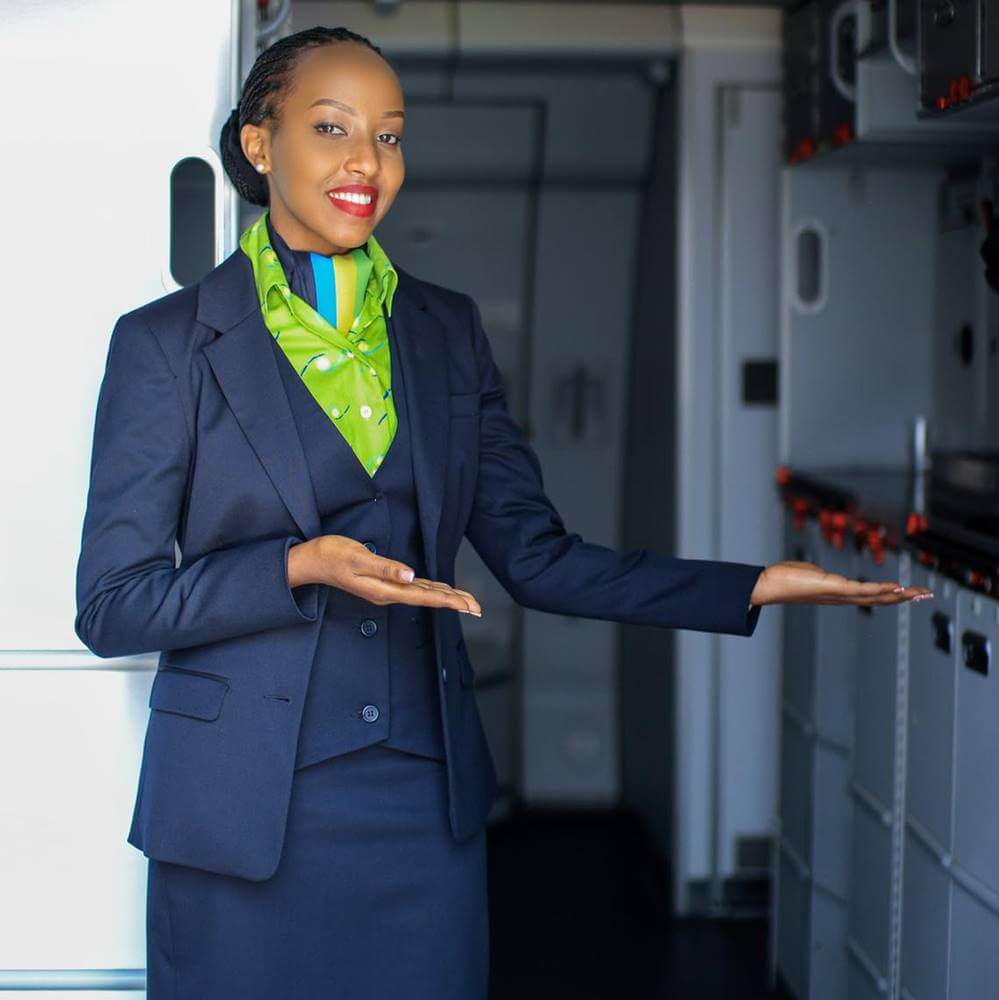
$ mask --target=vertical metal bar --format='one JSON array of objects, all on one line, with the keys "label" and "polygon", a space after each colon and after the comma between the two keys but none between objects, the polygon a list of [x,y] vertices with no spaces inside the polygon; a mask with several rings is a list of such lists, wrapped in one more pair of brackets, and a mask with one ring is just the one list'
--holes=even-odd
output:
[{"label": "vertical metal bar", "polygon": [[[909,602],[898,604],[896,659],[896,700],[894,724],[895,728],[895,758],[891,834],[892,840],[889,921],[890,919],[888,990],[891,1000],[899,1000],[901,985],[900,965],[901,949],[906,799],[908,694],[909,690],[909,638],[911,610]],[[911,555],[905,550],[900,552],[898,582],[906,587],[911,583]]]}]

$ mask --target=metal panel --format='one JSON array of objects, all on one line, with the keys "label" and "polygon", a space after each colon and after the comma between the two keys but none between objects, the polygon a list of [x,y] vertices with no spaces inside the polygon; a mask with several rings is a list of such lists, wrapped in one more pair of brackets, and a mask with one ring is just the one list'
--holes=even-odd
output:
[{"label": "metal panel", "polygon": [[525,787],[532,799],[543,804],[568,801],[592,804],[610,804],[614,802],[617,776],[615,770],[615,748],[610,742],[614,724],[614,702],[606,696],[603,685],[586,682],[569,691],[560,686],[535,686],[525,707]]},{"label": "metal panel", "polygon": [[[847,749],[853,742],[855,667],[857,652],[858,615],[854,607],[818,606],[817,611],[817,630],[815,675],[814,723],[816,730],[821,736]],[[857,570],[857,555],[853,546],[848,544],[841,550],[825,543],[815,561],[826,570],[854,578]]]},{"label": "metal panel", "polygon": [[[777,407],[747,399],[744,383],[746,366],[754,359],[776,359],[778,304],[773,291],[778,281],[779,260],[775,254],[760,253],[760,247],[777,246],[780,95],[776,87],[730,86],[720,90],[721,166],[719,179],[721,253],[717,294],[720,354],[718,427],[714,445],[718,487],[716,503],[718,533],[713,554],[718,558],[766,565],[780,542],[781,517],[774,500],[773,470],[777,463]],[[713,721],[717,760],[716,774],[715,869],[720,877],[738,872],[735,844],[739,836],[764,834],[770,825],[775,797],[780,677],[777,620],[761,618],[751,643],[738,636],[718,636],[717,657],[718,710]]]},{"label": "metal panel", "polygon": [[[880,18],[883,25],[885,4],[857,3],[856,10],[858,21],[858,50],[867,49],[867,54],[857,62],[857,81],[856,128],[858,139],[875,142],[912,144],[904,152],[930,147],[934,144],[952,144],[983,139],[994,126],[990,123],[970,122],[961,118],[936,118],[929,120],[917,118],[918,81],[898,65],[887,45],[877,45],[875,23]],[[897,0],[901,16],[907,0]]]},{"label": "metal panel", "polygon": [[[126,842],[137,778],[152,670],[106,669],[0,669],[0,760],[4,760],[4,781],[0,812],[3,850],[0,854],[0,879],[4,902],[0,909],[0,970],[142,969],[145,964],[144,915],[146,863],[144,857]],[[38,988],[49,984],[39,973]]]},{"label": "metal panel", "polygon": [[[887,807],[892,808],[893,798],[895,754],[895,703],[898,642],[898,612],[896,606],[856,608],[857,619],[856,694],[853,777]],[[874,580],[898,580],[898,558],[892,553],[886,552],[882,566],[876,565],[866,553],[857,564],[859,578]]]},{"label": "metal panel", "polygon": [[780,810],[782,835],[801,859],[810,865],[811,855],[811,814],[813,795],[813,766],[814,744],[796,722],[785,716],[782,722],[782,736],[780,758]]},{"label": "metal panel", "polygon": [[[999,799],[996,766],[999,754],[999,668],[994,662],[989,664],[987,677],[970,668],[960,658],[957,671],[956,750],[954,800],[954,856],[962,867],[994,891],[999,891]],[[995,623],[999,602],[963,589],[958,589],[958,656],[963,657],[966,651],[963,647],[970,632],[983,636],[993,653],[999,644],[999,626]]]},{"label": "metal panel", "polygon": [[[932,398],[933,281],[914,281],[914,276],[933,274],[937,244],[925,236],[933,231],[937,210],[938,171],[878,168],[854,170],[813,166],[805,169],[785,168],[786,223],[783,235],[786,266],[782,274],[786,312],[782,362],[781,461],[791,465],[823,466],[844,463],[903,464],[908,461],[907,420]],[[805,302],[798,293],[799,233],[817,232],[820,248],[820,291]],[[849,386],[850,406],[843,406],[844,387]]]},{"label": "metal panel", "polygon": [[782,977],[795,996],[804,997],[807,984],[807,961],[806,956],[809,920],[809,884],[796,864],[782,852],[780,858],[777,941],[777,966]]},{"label": "metal panel", "polygon": [[903,928],[901,944],[901,986],[918,1000],[946,997],[951,885],[950,875],[937,858],[918,837],[909,830],[906,835],[903,904]]},{"label": "metal panel", "polygon": [[850,763],[845,753],[829,747],[819,742],[814,748],[813,810],[811,836],[811,865],[813,881],[842,900],[848,899],[850,872],[849,860],[852,801],[849,793]]},{"label": "metal panel", "polygon": [[858,960],[852,953],[848,965],[848,991],[846,995],[850,1000],[883,1000],[887,993],[886,981],[883,975],[876,970],[866,968],[864,964]]},{"label": "metal panel", "polygon": [[892,860],[891,828],[858,799],[853,810],[851,853],[851,872],[848,927],[849,937],[856,942],[881,973],[886,975],[889,962],[889,951]]},{"label": "metal panel", "polygon": [[[805,604],[787,604],[782,607],[782,695],[784,702],[802,719],[811,721],[813,705],[817,606]],[[786,512],[785,519],[784,559],[813,562],[818,559],[814,544],[817,535],[813,521],[809,521],[799,529],[794,526],[793,514]]]},{"label": "metal panel", "polygon": [[812,887],[811,899],[809,986],[808,1000],[842,1000],[847,994],[848,959],[846,945],[847,911],[844,903]]},{"label": "metal panel", "polygon": [[[182,0],[162,10],[120,0],[87,2],[10,0],[4,4],[0,48],[0,80],[6,93],[19,95],[9,108],[5,123],[24,155],[6,155],[0,162],[0,181],[11,196],[4,210],[8,231],[17,233],[16,258],[39,266],[16,267],[18,291],[4,310],[8,330],[38,328],[37,303],[52,300],[52,255],[65,249],[80,212],[71,198],[99,207],[100,224],[87,230],[87,253],[114,274],[96,289],[92,267],[58,268],[59,303],[72,304],[72,323],[54,323],[45,338],[45,393],[25,373],[37,369],[37,337],[10,338],[0,379],[0,417],[5,427],[31,428],[5,437],[2,486],[6,504],[0,538],[5,564],[18,570],[0,575],[0,624],[6,649],[75,650],[73,584],[86,492],[94,407],[112,328],[119,315],[178,287],[170,275],[171,170],[186,157],[200,157],[215,174],[215,225],[208,256],[220,261],[230,250],[235,191],[224,182],[215,142],[233,103],[233,4],[227,0]],[[69,101],[75,109],[98,109],[99,137],[92,113],[54,114]],[[39,205],[50,202],[50,224],[38,225]]]},{"label": "metal panel", "polygon": [[[910,607],[909,656],[910,679],[908,717],[907,812],[925,828],[942,847],[949,850],[952,842],[953,768],[955,731],[954,724],[958,647],[956,586],[941,581],[933,585],[935,596],[932,601],[914,602]],[[929,574],[917,565],[913,571],[913,586],[929,586]],[[949,642],[949,651],[939,648]]]},{"label": "metal panel", "polygon": [[783,145],[785,158],[789,157],[801,140],[816,141],[818,134],[817,63],[815,56],[819,32],[818,19],[819,5],[814,2],[797,5],[794,10],[786,9],[783,19],[783,41],[782,52],[784,95],[784,128]]},{"label": "metal panel", "polygon": [[950,945],[950,996],[956,1000],[996,996],[996,985],[999,981],[999,914],[980,900],[971,895],[956,880],[953,884],[952,915]]},{"label": "metal panel", "polygon": [[[540,196],[536,280],[543,292],[534,301],[532,325],[537,334],[530,345],[531,439],[544,469],[545,488],[569,529],[591,542],[614,547],[618,536],[622,486],[620,476],[607,473],[622,466],[627,366],[621,340],[606,333],[621,328],[620,317],[630,311],[641,202],[639,189],[609,189],[596,182],[586,193],[587,212],[578,212],[580,191],[548,190]],[[618,796],[617,721],[615,683],[618,626],[613,621],[581,619],[529,609],[524,613],[525,697],[525,796],[549,801],[558,797],[561,782],[565,800],[613,801]],[[569,718],[559,710],[556,689],[585,715],[586,744],[599,749],[600,756],[587,757],[588,779],[576,763],[543,756],[553,737],[547,727],[563,728]],[[611,257],[591,253],[595,241],[616,247]],[[601,288],[599,296],[579,295],[581,288]],[[584,383],[589,387],[581,396],[574,389]],[[546,719],[545,706],[551,706],[553,715]],[[580,700],[591,701],[584,710]]]},{"label": "metal panel", "polygon": [[[151,675],[143,658],[109,665],[85,650],[74,632],[74,579],[87,484],[95,405],[113,324],[120,315],[179,288],[174,274],[184,250],[196,250],[198,268],[219,262],[235,247],[237,195],[225,181],[216,146],[221,125],[232,109],[238,81],[238,3],[233,0],[180,0],[165,7],[119,0],[7,0],[0,35],[0,78],[11,99],[5,120],[21,154],[3,157],[0,176],[8,193],[4,222],[16,234],[17,290],[4,307],[8,330],[41,332],[37,302],[65,311],[44,325],[44,393],[25,373],[39,371],[38,337],[10,337],[0,384],[4,427],[31,430],[4,438],[4,517],[0,548],[8,572],[0,575],[4,661],[0,668],[0,759],[4,760],[0,866],[0,967],[31,979],[36,991],[68,986],[92,991],[142,987],[146,859],[126,842],[136,787]],[[198,204],[211,208],[211,224],[199,229],[205,241],[192,247],[186,227],[192,208],[178,183],[171,202],[173,168],[188,158],[201,160]],[[68,266],[75,238],[99,267]],[[100,224],[88,227],[85,213],[93,205]],[[59,295],[53,303],[53,272]]]}]

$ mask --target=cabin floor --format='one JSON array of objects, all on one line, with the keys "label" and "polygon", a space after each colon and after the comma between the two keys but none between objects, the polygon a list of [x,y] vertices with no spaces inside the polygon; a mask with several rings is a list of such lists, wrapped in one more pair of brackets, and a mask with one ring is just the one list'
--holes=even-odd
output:
[{"label": "cabin floor", "polygon": [[685,1000],[783,1000],[787,993],[769,990],[767,979],[767,923],[759,919],[711,920],[697,918],[673,920],[669,913],[661,862],[651,854],[636,817],[622,810],[521,809],[491,825],[488,832],[491,953],[491,1000],[525,1000],[571,997],[575,1000]]}]

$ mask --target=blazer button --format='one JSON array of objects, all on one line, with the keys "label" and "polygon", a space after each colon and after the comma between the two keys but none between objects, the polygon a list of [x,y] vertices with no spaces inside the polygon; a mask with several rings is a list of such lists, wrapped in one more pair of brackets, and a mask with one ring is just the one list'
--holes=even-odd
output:
[{"label": "blazer button", "polygon": [[446,667],[442,667],[442,668],[441,672],[443,681],[446,682],[447,680],[447,672]]},{"label": "blazer button", "polygon": [[377,547],[372,541],[366,541],[362,544],[373,553],[377,554]]},{"label": "blazer button", "polygon": [[371,619],[364,619],[360,625],[360,630],[364,636],[369,637],[375,634],[378,627],[376,622]]},{"label": "blazer button", "polygon": [[375,722],[379,716],[379,712],[378,707],[372,704],[364,705],[362,712],[362,717],[366,722],[371,723]]}]

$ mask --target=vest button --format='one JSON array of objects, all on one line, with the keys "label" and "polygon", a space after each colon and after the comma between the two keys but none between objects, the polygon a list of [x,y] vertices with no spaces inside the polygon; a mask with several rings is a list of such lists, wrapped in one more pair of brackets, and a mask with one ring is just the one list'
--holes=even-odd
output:
[{"label": "vest button", "polygon": [[378,627],[376,622],[371,619],[364,619],[360,624],[360,630],[364,636],[369,637],[375,634]]},{"label": "vest button", "polygon": [[372,704],[364,705],[362,712],[362,717],[366,722],[371,723],[375,722],[379,716],[379,712],[378,707]]},{"label": "vest button", "polygon": [[377,547],[372,541],[366,541],[362,544],[373,553],[377,553]]}]

